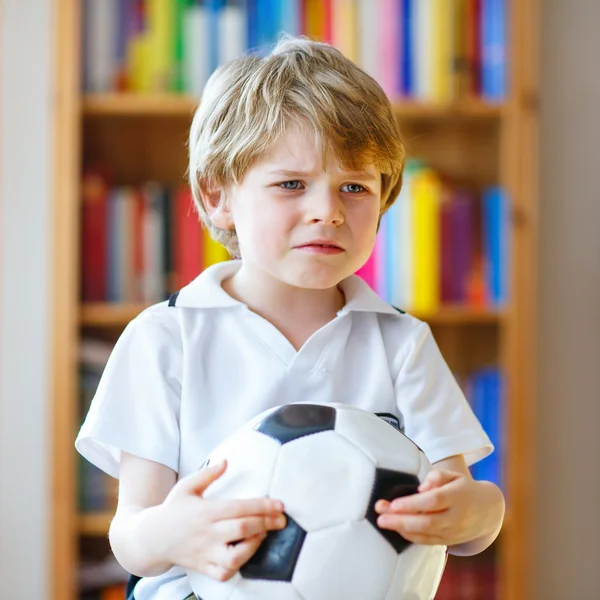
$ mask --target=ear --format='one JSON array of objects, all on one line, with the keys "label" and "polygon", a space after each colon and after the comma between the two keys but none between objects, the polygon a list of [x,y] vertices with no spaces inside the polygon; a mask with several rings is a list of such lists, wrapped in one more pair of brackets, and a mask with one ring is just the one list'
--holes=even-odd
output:
[{"label": "ear", "polygon": [[221,188],[212,188],[201,184],[200,191],[202,200],[209,217],[214,225],[221,229],[227,230],[232,229],[234,225],[232,216],[226,196],[225,190]]}]

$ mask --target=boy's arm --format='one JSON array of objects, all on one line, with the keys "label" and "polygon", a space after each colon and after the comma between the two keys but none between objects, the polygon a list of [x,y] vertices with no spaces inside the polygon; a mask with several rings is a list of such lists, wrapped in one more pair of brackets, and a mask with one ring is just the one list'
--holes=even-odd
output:
[{"label": "boy's arm", "polygon": [[155,576],[167,571],[171,566],[161,555],[160,551],[164,545],[156,538],[156,531],[160,530],[160,506],[176,482],[176,474],[169,467],[122,452],[119,479],[119,499],[116,513],[109,530],[109,537],[112,550],[119,563],[129,572],[141,576]]},{"label": "boy's arm", "polygon": [[117,511],[109,532],[111,547],[116,558],[123,567],[131,573],[142,577],[162,574],[175,564],[187,569],[203,573],[220,581],[228,580],[256,551],[269,530],[277,530],[285,527],[284,507],[281,502],[268,498],[211,501],[202,497],[207,487],[225,472],[226,462],[204,468],[177,481],[177,475],[166,466],[122,452],[121,456],[119,498]]},{"label": "boy's arm", "polygon": [[491,482],[473,480],[462,454],[435,463],[434,467],[419,488],[419,493],[389,502],[381,500],[377,502],[376,509],[381,515],[378,519],[378,525],[383,528],[394,530],[410,541],[425,544],[447,544],[450,553],[458,555],[470,555],[479,553],[489,546],[496,538],[502,526],[505,508],[504,498],[500,489]]}]

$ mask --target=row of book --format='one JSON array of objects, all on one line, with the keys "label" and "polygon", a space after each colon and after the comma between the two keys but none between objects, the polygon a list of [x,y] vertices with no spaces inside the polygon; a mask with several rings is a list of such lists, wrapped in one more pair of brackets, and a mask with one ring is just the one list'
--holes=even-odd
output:
[{"label": "row of book", "polygon": [[162,301],[168,293],[181,288],[197,276],[205,267],[229,258],[228,252],[208,235],[201,226],[188,185],[173,189],[152,181],[138,187],[129,186],[111,187],[106,177],[98,170],[90,170],[84,174],[82,187],[81,266],[81,293],[83,302],[135,302],[150,303]]},{"label": "row of book", "polygon": [[[358,272],[381,297],[393,305],[422,314],[430,314],[447,304],[477,307],[502,307],[507,300],[510,258],[510,227],[508,198],[500,187],[490,187],[479,193],[452,185],[422,162],[410,161],[406,169],[403,188],[397,200],[382,219],[374,250],[369,260]],[[82,190],[81,293],[83,302],[158,302],[196,277],[205,267],[228,258],[227,250],[211,239],[200,223],[187,185],[174,190],[153,181],[140,186],[111,187],[98,171],[90,171],[84,175]]]},{"label": "row of book", "polygon": [[85,0],[82,33],[84,90],[91,92],[123,91],[188,93],[199,97],[210,74],[220,65],[249,51],[266,54],[282,32],[306,36],[333,44],[376,79],[392,99],[411,98],[421,101],[441,102],[468,95],[495,102],[506,96],[506,67],[507,11],[505,0]]},{"label": "row of book", "polygon": [[358,272],[381,297],[393,305],[424,315],[434,313],[443,305],[461,305],[475,308],[490,307],[502,307],[507,302],[510,273],[510,209],[507,194],[499,186],[491,186],[480,192],[469,188],[456,186],[421,161],[412,160],[407,163],[402,190],[398,198],[382,219],[374,251],[369,260]]},{"label": "row of book", "polygon": [[[472,474],[475,479],[493,481],[496,485],[503,486],[502,470],[503,460],[503,434],[502,419],[504,400],[503,377],[497,368],[487,367],[478,370],[463,378],[457,377],[476,415],[489,436],[496,449],[494,453],[471,467]],[[117,485],[116,481],[79,456],[79,504],[80,512],[85,513],[112,511],[116,508],[117,492]],[[80,415],[81,421],[87,413],[112,347],[110,342],[91,337],[85,337],[81,340],[79,357],[80,369],[79,391],[80,395]]]}]

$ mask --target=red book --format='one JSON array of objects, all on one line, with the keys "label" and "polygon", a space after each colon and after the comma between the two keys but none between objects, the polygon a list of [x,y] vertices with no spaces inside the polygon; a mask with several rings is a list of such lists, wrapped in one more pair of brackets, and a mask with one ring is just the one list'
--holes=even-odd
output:
[{"label": "red book", "polygon": [[82,184],[81,242],[81,293],[83,302],[102,302],[106,300],[107,292],[106,286],[107,252],[107,201],[109,189],[107,179],[98,171],[90,170],[84,173]]},{"label": "red book", "polygon": [[323,0],[323,17],[324,21],[323,26],[323,41],[332,45],[333,41],[333,9],[332,5],[334,0]]},{"label": "red book", "polygon": [[144,263],[144,219],[145,205],[140,190],[136,189],[133,193],[135,198],[135,207],[133,223],[133,265],[134,273],[135,301],[143,301],[143,281],[145,264]]},{"label": "red book", "polygon": [[201,271],[203,262],[202,251],[202,230],[198,214],[194,206],[191,191],[188,186],[183,186],[177,191],[175,196],[173,248],[174,254],[174,264],[178,289],[186,285],[196,278]]}]

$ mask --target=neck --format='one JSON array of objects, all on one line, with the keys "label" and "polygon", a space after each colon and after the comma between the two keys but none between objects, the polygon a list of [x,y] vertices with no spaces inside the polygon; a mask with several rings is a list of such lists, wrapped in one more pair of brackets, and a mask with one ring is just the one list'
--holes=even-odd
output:
[{"label": "neck", "polygon": [[241,268],[230,278],[224,281],[222,285],[226,292],[236,299],[246,304],[250,309],[275,325],[297,347],[303,345],[293,340],[306,339],[315,331],[333,319],[345,303],[344,293],[337,287],[323,289],[310,289],[291,286],[265,273],[259,273],[242,264]]}]

